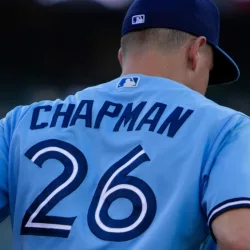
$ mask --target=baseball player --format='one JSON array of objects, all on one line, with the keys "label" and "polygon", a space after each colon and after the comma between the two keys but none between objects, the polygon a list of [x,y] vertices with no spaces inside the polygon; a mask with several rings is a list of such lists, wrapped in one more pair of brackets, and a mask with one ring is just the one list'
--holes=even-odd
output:
[{"label": "baseball player", "polygon": [[29,106],[14,108],[0,123],[0,219],[4,220],[10,213],[12,222],[14,250],[153,250],[197,250],[211,232],[221,250],[250,249],[249,227],[250,181],[250,121],[248,117],[235,111],[218,105],[204,97],[208,84],[217,84],[235,81],[239,78],[239,69],[232,59],[218,46],[219,34],[219,11],[211,0],[134,0],[126,15],[122,27],[121,48],[118,55],[122,70],[122,76],[107,83],[81,91],[63,100],[37,102]]}]

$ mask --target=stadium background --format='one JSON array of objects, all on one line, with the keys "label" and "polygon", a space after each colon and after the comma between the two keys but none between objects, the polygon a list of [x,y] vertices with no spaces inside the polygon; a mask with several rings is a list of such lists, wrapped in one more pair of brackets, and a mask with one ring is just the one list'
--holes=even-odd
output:
[{"label": "stadium background", "polygon": [[[0,96],[0,116],[4,117],[7,112],[18,105],[24,105],[44,99],[51,99],[62,98],[77,91],[109,80],[120,75],[120,68],[116,57],[120,39],[120,29],[126,6],[131,0],[41,0],[35,2],[31,0],[0,0],[0,85],[1,89]],[[216,0],[222,12],[221,45],[238,63],[242,72],[241,80],[236,84],[209,88],[207,96],[220,104],[225,105],[244,112],[250,115],[250,75],[249,71],[250,49],[250,38],[248,34],[250,25],[250,3],[246,0]],[[0,250],[11,250],[11,234],[9,218],[0,227]]]}]

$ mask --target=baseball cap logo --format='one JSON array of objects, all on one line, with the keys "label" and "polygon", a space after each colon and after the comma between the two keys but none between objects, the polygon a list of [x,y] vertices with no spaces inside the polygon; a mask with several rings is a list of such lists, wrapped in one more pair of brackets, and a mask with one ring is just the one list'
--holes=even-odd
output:
[{"label": "baseball cap logo", "polygon": [[132,17],[132,25],[142,24],[145,23],[145,15],[143,14],[139,15],[136,15]]}]

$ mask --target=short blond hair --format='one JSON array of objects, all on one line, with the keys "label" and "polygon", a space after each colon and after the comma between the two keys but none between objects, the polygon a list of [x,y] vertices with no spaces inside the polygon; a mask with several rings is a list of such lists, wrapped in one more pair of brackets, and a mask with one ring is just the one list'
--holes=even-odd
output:
[{"label": "short blond hair", "polygon": [[172,50],[180,48],[187,40],[188,39],[192,37],[190,34],[180,31],[172,29],[160,28],[153,28],[151,29],[147,29],[139,31],[132,32],[125,35],[121,40],[121,48],[125,56],[129,51],[130,51],[137,48],[147,48],[151,49],[153,48],[158,49],[164,51]]}]

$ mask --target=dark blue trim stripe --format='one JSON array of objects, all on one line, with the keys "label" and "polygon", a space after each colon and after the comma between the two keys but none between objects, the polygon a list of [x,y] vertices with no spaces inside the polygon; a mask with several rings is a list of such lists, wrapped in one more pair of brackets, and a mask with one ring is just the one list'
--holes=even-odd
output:
[{"label": "dark blue trim stripe", "polygon": [[219,216],[228,211],[235,209],[246,208],[250,208],[250,198],[245,197],[241,197],[239,198],[235,198],[226,200],[220,203],[211,210],[208,216],[208,225],[210,229],[212,238],[216,243],[216,238],[212,230],[212,224],[215,219]]}]

